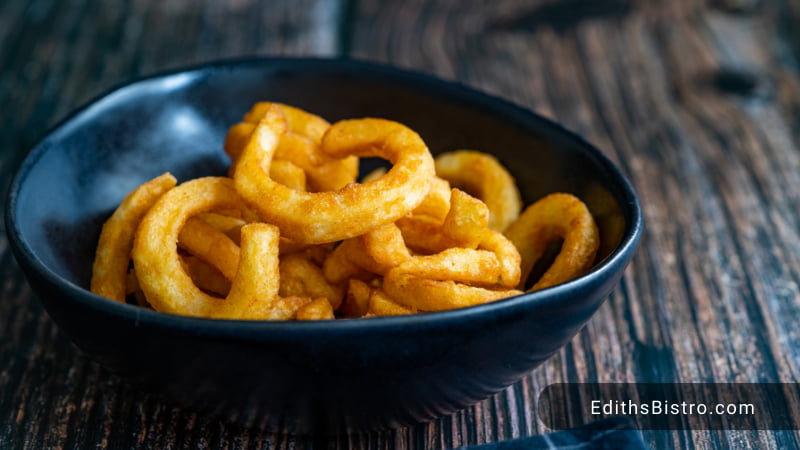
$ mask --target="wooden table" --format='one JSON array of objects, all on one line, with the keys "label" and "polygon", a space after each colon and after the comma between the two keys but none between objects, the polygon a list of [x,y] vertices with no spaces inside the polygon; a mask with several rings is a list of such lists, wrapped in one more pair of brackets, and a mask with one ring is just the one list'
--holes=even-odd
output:
[{"label": "wooden table", "polygon": [[[174,407],[139,391],[83,357],[54,326],[30,291],[10,253],[4,232],[0,241],[0,448],[441,448],[496,441],[546,432],[534,409],[541,388],[558,381],[797,381],[800,376],[800,117],[800,4],[789,0],[568,0],[556,1],[366,0],[228,1],[156,0],[1,0],[0,9],[0,175],[3,190],[20,160],[46,129],[76,107],[117,84],[139,76],[210,60],[247,55],[306,55],[368,59],[435,74],[514,101],[566,125],[597,145],[627,173],[641,197],[647,228],[640,248],[619,286],[587,326],[569,345],[525,379],[486,401],[433,423],[389,432],[329,439],[287,436],[229,426]],[[800,446],[798,431],[645,431],[645,439],[655,448],[788,448]]]}]

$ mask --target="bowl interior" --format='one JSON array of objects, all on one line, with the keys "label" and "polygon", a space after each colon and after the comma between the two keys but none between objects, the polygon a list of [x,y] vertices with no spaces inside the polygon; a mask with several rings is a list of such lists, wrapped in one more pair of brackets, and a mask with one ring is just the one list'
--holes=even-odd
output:
[{"label": "bowl interior", "polygon": [[267,100],[288,103],[318,114],[332,122],[341,119],[373,116],[404,122],[422,136],[433,153],[466,148],[494,154],[516,178],[526,205],[545,194],[558,191],[574,193],[585,201],[597,219],[603,244],[597,262],[601,262],[616,250],[621,242],[631,241],[638,226],[638,206],[631,188],[609,161],[576,136],[562,128],[510,104],[451,83],[382,66],[354,62],[288,59],[242,61],[208,66],[147,79],[119,88],[71,116],[46,137],[25,161],[12,188],[11,217],[27,250],[54,274],[78,286],[88,288],[95,246],[102,224],[128,191],[147,180],[169,170],[181,181],[204,175],[224,175],[230,162],[221,147],[228,127],[238,121],[254,102]]}]

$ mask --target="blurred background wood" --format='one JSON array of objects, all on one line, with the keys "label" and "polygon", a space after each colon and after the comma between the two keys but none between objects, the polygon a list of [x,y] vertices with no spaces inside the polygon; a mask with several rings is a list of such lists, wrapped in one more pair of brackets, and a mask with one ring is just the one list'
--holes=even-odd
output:
[{"label": "blurred background wood", "polygon": [[[567,347],[523,380],[486,401],[435,422],[406,429],[331,439],[287,436],[234,427],[177,409],[128,385],[80,355],[50,321],[31,293],[10,253],[4,232],[0,239],[0,448],[448,448],[526,436],[547,431],[538,420],[535,400],[542,387],[557,381],[797,381],[800,376],[800,146],[800,30],[800,6],[790,0],[532,0],[420,0],[394,1],[368,0],[228,1],[152,0],[0,0],[0,180],[3,193],[9,177],[36,139],[71,110],[117,84],[160,71],[221,58],[258,55],[349,57],[385,62],[458,81],[523,105],[584,135],[618,163],[636,186],[644,207],[646,230],[640,249],[623,280],[591,322]],[[791,448],[800,446],[798,431],[644,431],[645,439],[655,448]]]}]

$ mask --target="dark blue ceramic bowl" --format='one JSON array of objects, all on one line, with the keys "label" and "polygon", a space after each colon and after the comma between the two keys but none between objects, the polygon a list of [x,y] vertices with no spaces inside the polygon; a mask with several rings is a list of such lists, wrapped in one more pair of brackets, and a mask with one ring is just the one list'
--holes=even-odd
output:
[{"label": "dark blue ceramic bowl", "polygon": [[[71,115],[41,141],[23,163],[10,188],[6,214],[9,241],[19,263],[51,317],[82,351],[102,364],[187,407],[202,410],[242,424],[294,431],[338,431],[404,425],[428,420],[464,408],[514,383],[558,350],[577,333],[613,289],[634,252],[643,225],[636,194],[619,170],[598,150],[569,131],[522,108],[453,83],[384,66],[342,60],[262,59],[222,62],[148,78],[118,88]],[[401,121],[420,133],[434,153],[461,148],[479,149],[494,154],[516,177],[526,204],[553,191],[571,192],[584,199],[597,218],[604,246],[589,274],[556,287],[478,307],[415,316],[305,323],[275,323],[199,319],[165,314],[109,301],[88,291],[93,255],[101,225],[127,192],[144,181],[169,170],[181,180],[225,172],[228,161],[221,148],[227,129],[258,99],[284,102],[313,111],[330,120],[371,116]]]}]

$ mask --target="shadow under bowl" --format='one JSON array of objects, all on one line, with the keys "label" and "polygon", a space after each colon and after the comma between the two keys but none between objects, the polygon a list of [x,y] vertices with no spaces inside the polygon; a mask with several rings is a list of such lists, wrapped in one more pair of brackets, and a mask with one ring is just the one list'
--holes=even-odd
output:
[{"label": "shadow under bowl", "polygon": [[[613,289],[633,254],[643,227],[640,208],[634,190],[620,171],[597,149],[564,128],[515,105],[450,82],[381,65],[345,60],[291,59],[252,59],[220,62],[143,79],[115,89],[72,114],[38,143],[22,164],[10,188],[5,217],[10,245],[33,290],[59,328],[85,353],[103,365],[184,406],[245,425],[294,432],[339,432],[401,426],[430,420],[478,402],[516,382],[557,351],[577,333]],[[549,192],[570,192],[583,199],[597,219],[603,243],[594,268],[586,275],[556,287],[472,308],[420,315],[330,322],[282,323],[201,319],[160,313],[104,299],[88,291],[94,252],[101,225],[130,189],[164,172],[170,171],[181,181],[204,175],[224,175],[229,161],[221,149],[225,133],[258,100],[278,101],[306,109],[330,120],[371,116],[400,121],[420,133],[434,154],[463,147],[493,153],[516,178],[526,205]]]}]

